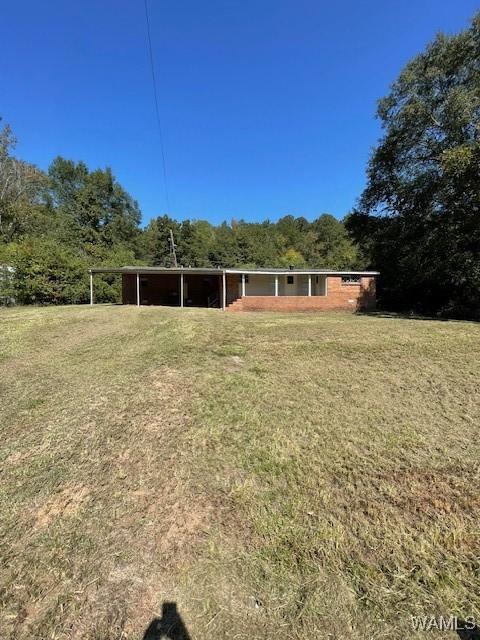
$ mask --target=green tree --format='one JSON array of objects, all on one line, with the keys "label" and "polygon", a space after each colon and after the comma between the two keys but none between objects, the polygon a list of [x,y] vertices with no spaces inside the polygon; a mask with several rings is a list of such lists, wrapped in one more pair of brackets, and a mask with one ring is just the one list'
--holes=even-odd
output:
[{"label": "green tree", "polygon": [[57,157],[49,167],[50,190],[51,202],[54,208],[64,216],[70,231],[69,242],[79,244],[83,243],[112,245],[121,243],[135,249],[139,239],[139,226],[141,215],[137,204],[116,180],[110,169],[89,171],[85,163],[72,161]]},{"label": "green tree", "polygon": [[17,243],[11,243],[5,253],[6,261],[13,269],[13,275],[11,281],[11,294],[19,304],[57,304],[80,303],[88,301],[88,263],[69,248],[60,246],[55,240],[48,239],[30,238]]},{"label": "green tree", "polygon": [[239,253],[235,230],[237,222],[233,221],[233,225],[228,225],[225,221],[215,229],[215,245],[212,254],[212,261],[215,266],[224,267],[234,266],[239,264]]},{"label": "green tree", "polygon": [[16,140],[9,126],[5,125],[0,132],[0,240],[4,242],[10,242],[35,229],[41,228],[40,217],[43,211],[41,194],[46,182],[44,174],[32,165],[13,157],[12,152],[16,145]]},{"label": "green tree", "polygon": [[278,261],[278,265],[283,267],[287,267],[302,268],[307,266],[304,256],[296,249],[290,248],[284,254],[279,257]]},{"label": "green tree", "polygon": [[150,221],[142,234],[141,243],[141,254],[146,263],[152,266],[173,266],[170,244],[170,228],[173,232],[175,243],[178,245],[180,234],[180,224],[168,216],[164,215],[155,218]]},{"label": "green tree", "polygon": [[214,256],[216,238],[214,228],[208,221],[202,220],[191,221],[186,220],[181,223],[180,228],[179,239],[177,240],[179,253],[179,262],[185,266],[200,267],[205,267],[216,266],[211,263]]},{"label": "green tree", "polygon": [[309,229],[309,222],[303,217],[296,218],[292,215],[288,215],[279,219],[276,225],[276,230],[282,235],[287,246],[293,248],[298,249],[302,248],[304,238]]},{"label": "green tree", "polygon": [[360,262],[359,256],[356,248],[348,236],[345,225],[330,214],[323,214],[312,223],[309,231],[305,237],[304,244],[304,250],[305,256],[309,265],[319,268],[332,269],[346,269],[358,267]]},{"label": "green tree", "polygon": [[361,198],[359,209],[348,218],[347,226],[371,261],[382,273],[383,302],[387,305],[457,315],[480,316],[480,119],[480,13],[468,29],[454,36],[439,35],[426,49],[406,66],[392,87],[389,95],[379,102],[378,113],[385,132],[373,154],[368,167],[368,184]]},{"label": "green tree", "polygon": [[268,220],[261,223],[248,223],[241,221],[236,225],[235,232],[235,237],[237,242],[238,250],[237,254],[238,262],[236,266],[255,267],[263,267],[274,266],[278,264],[279,257],[285,249],[285,245],[283,237],[277,231],[276,226]]}]

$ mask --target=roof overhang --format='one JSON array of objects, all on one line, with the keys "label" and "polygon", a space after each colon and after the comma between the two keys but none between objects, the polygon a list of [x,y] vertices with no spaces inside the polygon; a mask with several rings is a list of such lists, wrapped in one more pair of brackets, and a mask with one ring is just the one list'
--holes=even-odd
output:
[{"label": "roof overhang", "polygon": [[225,273],[238,274],[246,273],[244,274],[273,275],[340,275],[338,276],[347,275],[351,275],[368,276],[379,275],[379,272],[375,271],[360,271],[346,270],[340,271],[316,269],[239,269],[225,269]]},{"label": "roof overhang", "polygon": [[187,274],[210,275],[235,274],[270,275],[315,275],[344,276],[348,275],[363,276],[379,276],[379,271],[335,270],[313,269],[269,269],[209,268],[183,267],[174,268],[166,267],[152,267],[138,265],[140,266],[108,267],[94,267],[89,269],[89,273],[127,274]]},{"label": "roof overhang", "polygon": [[222,275],[223,270],[218,268],[186,268],[180,267],[176,268],[140,266],[110,267],[94,267],[88,270],[91,273],[128,274],[174,274],[189,273],[203,275],[210,274]]}]

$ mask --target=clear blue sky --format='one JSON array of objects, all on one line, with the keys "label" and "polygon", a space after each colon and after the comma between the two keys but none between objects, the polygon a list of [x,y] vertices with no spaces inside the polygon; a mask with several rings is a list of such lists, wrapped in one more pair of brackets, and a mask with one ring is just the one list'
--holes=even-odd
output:
[{"label": "clear blue sky", "polygon": [[[377,99],[384,95],[404,64],[440,31],[454,32],[466,27],[478,4],[472,0],[420,0],[405,2],[386,0],[330,2],[314,0],[149,0],[152,35],[164,136],[171,214],[177,218],[205,218],[214,223],[234,217],[250,220],[275,219],[290,212],[311,219],[326,210],[341,218],[354,204],[364,185],[366,160],[381,130],[374,116]],[[19,0],[3,3],[0,30],[0,115],[11,124],[19,140],[18,155],[45,168],[56,155],[84,161],[92,168],[108,166],[141,206],[144,221],[166,210],[147,46],[143,0],[85,0],[81,2]]]}]

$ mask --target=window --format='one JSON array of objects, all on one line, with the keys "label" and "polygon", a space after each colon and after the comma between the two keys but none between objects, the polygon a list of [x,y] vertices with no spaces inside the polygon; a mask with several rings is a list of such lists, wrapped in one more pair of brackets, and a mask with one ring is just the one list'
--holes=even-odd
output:
[{"label": "window", "polygon": [[148,279],[144,278],[141,278],[140,280],[140,284],[143,288],[148,287]]},{"label": "window", "polygon": [[288,275],[287,278],[287,284],[291,285],[294,284],[294,276],[290,275]]},{"label": "window", "polygon": [[[249,282],[249,275],[247,274],[243,274],[244,276],[244,280],[246,284]],[[239,281],[241,284],[242,280],[242,275],[240,275],[239,277]]]},{"label": "window", "polygon": [[342,285],[353,285],[351,284],[359,285],[362,278],[358,275],[348,275],[346,276],[342,276]]}]

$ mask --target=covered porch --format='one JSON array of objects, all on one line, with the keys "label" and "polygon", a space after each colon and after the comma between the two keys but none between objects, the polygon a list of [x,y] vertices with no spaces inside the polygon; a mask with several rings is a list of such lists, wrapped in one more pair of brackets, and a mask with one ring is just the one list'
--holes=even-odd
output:
[{"label": "covered porch", "polygon": [[327,279],[326,275],[310,273],[260,273],[240,273],[238,276],[238,297],[255,296],[271,296],[275,297],[284,296],[326,296],[328,287]]}]

